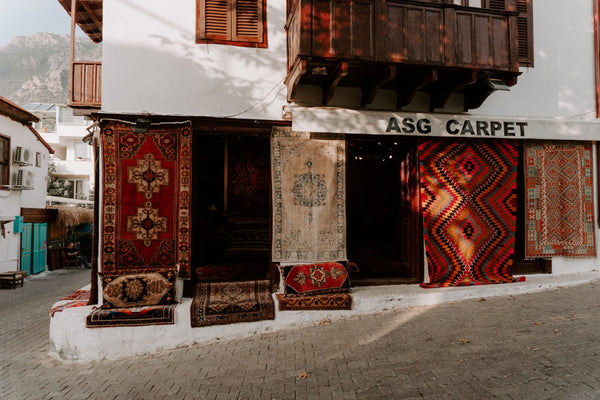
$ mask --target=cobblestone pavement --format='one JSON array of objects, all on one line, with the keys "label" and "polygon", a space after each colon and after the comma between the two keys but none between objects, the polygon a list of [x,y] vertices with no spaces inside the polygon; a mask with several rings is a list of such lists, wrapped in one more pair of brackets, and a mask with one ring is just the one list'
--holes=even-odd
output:
[{"label": "cobblestone pavement", "polygon": [[54,301],[89,282],[89,270],[67,270],[27,279],[23,288],[0,290],[0,399],[348,399],[600,399],[600,287],[598,282],[515,296],[462,301],[429,308],[422,307],[331,322],[325,320],[316,326],[236,340],[167,351],[151,356],[139,356],[118,360],[68,364],[48,356],[48,311]]}]

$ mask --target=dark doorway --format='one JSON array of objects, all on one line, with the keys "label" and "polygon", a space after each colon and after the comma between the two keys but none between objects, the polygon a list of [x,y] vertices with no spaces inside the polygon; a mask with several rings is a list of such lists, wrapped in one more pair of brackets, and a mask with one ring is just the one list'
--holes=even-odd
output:
[{"label": "dark doorway", "polygon": [[232,134],[196,134],[193,141],[192,230],[193,241],[192,260],[195,267],[194,273],[196,281],[226,281],[264,279],[269,278],[270,242],[270,147],[269,137]]},{"label": "dark doorway", "polygon": [[347,248],[351,278],[354,284],[416,283],[422,280],[423,255],[418,176],[417,146],[415,141],[396,137],[383,137],[354,136],[347,138]]}]

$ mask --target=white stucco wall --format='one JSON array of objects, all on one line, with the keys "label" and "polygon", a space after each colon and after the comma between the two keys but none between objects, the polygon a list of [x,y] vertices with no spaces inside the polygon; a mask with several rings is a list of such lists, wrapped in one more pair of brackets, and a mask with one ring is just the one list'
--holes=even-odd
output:
[{"label": "white stucco wall", "polygon": [[[46,184],[46,179],[48,167],[49,151],[26,126],[11,119],[0,115],[0,134],[11,137],[11,157],[16,146],[21,146],[31,151],[31,161],[34,165],[20,167],[11,163],[11,174],[17,168],[34,171],[34,190],[0,190],[0,216],[7,217],[13,217],[21,214],[21,208],[45,208]],[[21,235],[13,231],[13,222],[5,224],[5,237],[0,236],[0,271],[19,270],[20,244]],[[43,155],[41,167],[35,167],[35,152],[39,152]]]},{"label": "white stucco wall", "polygon": [[285,13],[285,1],[267,1],[268,48],[264,49],[195,43],[196,0],[178,0],[175,7],[173,2],[158,0],[105,0],[103,12],[103,86],[102,111],[113,113],[149,113],[167,115],[212,116],[235,116],[239,118],[281,119],[281,108],[285,101],[285,89],[283,82],[286,72]]},{"label": "white stucco wall", "polygon": [[509,92],[494,92],[479,109],[470,112],[474,114],[524,116],[531,117],[578,117],[595,118],[595,81],[594,48],[593,2],[588,0],[573,0],[569,1],[555,0],[533,0],[534,30],[534,68],[521,68],[522,75],[518,77],[518,82]]}]

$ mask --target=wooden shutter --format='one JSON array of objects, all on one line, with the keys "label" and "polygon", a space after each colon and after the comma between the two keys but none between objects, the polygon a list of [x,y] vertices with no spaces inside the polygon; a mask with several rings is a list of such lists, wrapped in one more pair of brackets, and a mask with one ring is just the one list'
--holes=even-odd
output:
[{"label": "wooden shutter", "polygon": [[519,62],[521,66],[528,66],[533,67],[534,60],[533,51],[533,31],[532,0],[517,0],[517,12],[519,12],[519,16],[517,17],[519,50]]},{"label": "wooden shutter", "polygon": [[203,9],[204,27],[204,38],[222,40],[228,40],[229,22],[229,0],[201,0],[204,4],[202,8]]},{"label": "wooden shutter", "polygon": [[238,41],[255,42],[259,43],[262,41],[263,33],[263,24],[262,17],[263,13],[261,0],[233,0],[235,15],[233,21],[235,21],[233,27],[233,40]]},{"label": "wooden shutter", "polygon": [[209,42],[244,46],[255,45],[259,47],[266,47],[265,22],[265,0],[197,0],[197,42]]},{"label": "wooden shutter", "polygon": [[[533,67],[533,33],[532,0],[515,0],[517,11],[519,14],[517,18],[518,42],[518,57],[520,66],[526,66]],[[487,6],[489,9],[500,10],[506,10],[506,0],[487,0]]]}]

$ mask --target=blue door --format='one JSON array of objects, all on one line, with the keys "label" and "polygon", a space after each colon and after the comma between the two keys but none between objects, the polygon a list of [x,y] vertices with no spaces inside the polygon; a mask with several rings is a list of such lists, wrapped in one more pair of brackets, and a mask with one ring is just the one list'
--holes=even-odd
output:
[{"label": "blue door", "polygon": [[33,259],[32,274],[36,274],[42,272],[46,270],[47,248],[46,249],[47,223],[36,223],[33,227]]},{"label": "blue door", "polygon": [[31,274],[32,254],[32,223],[23,223],[23,229],[21,235],[21,257],[20,270],[28,272],[28,274]]}]

